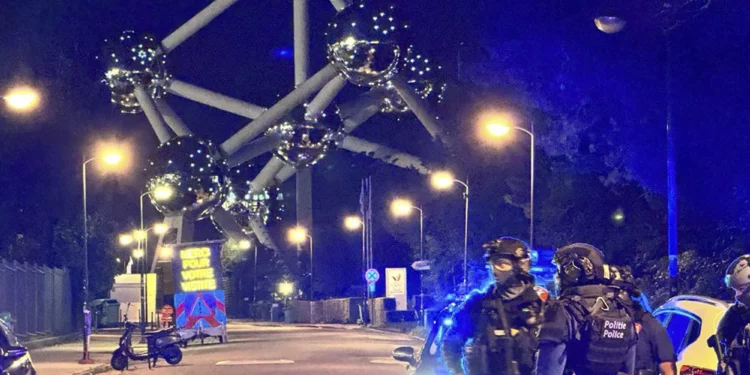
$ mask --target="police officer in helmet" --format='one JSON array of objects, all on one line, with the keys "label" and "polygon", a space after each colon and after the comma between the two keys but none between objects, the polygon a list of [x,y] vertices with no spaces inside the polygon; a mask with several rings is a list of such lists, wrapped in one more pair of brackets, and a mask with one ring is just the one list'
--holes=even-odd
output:
[{"label": "police officer in helmet", "polygon": [[676,355],[670,338],[666,330],[656,318],[652,316],[647,309],[648,301],[636,285],[630,267],[610,266],[612,285],[620,290],[618,296],[624,305],[628,307],[633,315],[637,336],[635,370],[636,375],[676,375]]},{"label": "police officer in helmet", "polygon": [[750,322],[750,255],[743,255],[734,260],[727,269],[725,279],[726,285],[734,290],[736,302],[725,312],[718,326],[716,335],[723,357],[719,370],[720,374],[734,373],[736,375],[750,373],[750,332],[747,326]]},{"label": "police officer in helmet", "polygon": [[603,253],[592,245],[577,243],[558,249],[554,257],[554,262],[557,266],[556,281],[558,285],[559,299],[547,306],[538,336],[539,352],[537,356],[537,375],[560,375],[573,372],[577,375],[615,375],[623,372],[631,374],[634,366],[636,335],[632,315],[617,297],[618,289],[612,286],[609,266],[605,263]]},{"label": "police officer in helmet", "polygon": [[529,273],[531,266],[530,249],[523,241],[510,237],[502,237],[484,245],[486,252],[485,257],[495,283],[485,291],[473,293],[462,305],[454,316],[454,323],[444,336],[442,347],[442,353],[445,363],[453,374],[486,375],[529,375],[533,373],[534,355],[536,348],[535,338],[544,303],[534,288],[534,277]]}]

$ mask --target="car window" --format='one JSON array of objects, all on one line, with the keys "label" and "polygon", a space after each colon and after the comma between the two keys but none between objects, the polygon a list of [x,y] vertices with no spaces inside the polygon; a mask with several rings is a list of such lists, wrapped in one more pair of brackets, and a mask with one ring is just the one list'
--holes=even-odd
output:
[{"label": "car window", "polygon": [[680,351],[690,345],[697,340],[700,334],[702,324],[700,323],[702,322],[692,319],[689,329],[681,348],[679,349]]},{"label": "car window", "polygon": [[665,325],[668,319],[670,314],[667,312],[661,312],[654,315],[654,316],[662,325],[663,326]]},{"label": "car window", "polygon": [[684,315],[674,313],[671,317],[666,325],[666,329],[674,348],[678,351],[682,349],[682,344],[692,321],[690,318]]}]

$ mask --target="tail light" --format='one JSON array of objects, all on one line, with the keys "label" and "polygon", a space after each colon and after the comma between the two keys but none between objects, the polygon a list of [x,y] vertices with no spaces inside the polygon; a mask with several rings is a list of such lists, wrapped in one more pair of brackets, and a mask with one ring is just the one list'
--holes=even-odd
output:
[{"label": "tail light", "polygon": [[715,370],[711,370],[695,367],[683,365],[680,369],[679,374],[682,375],[715,375]]}]

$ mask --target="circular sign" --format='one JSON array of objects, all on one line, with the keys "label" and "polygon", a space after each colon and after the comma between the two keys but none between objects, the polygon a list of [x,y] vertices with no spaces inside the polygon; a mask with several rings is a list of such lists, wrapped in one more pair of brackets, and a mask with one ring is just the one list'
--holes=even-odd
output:
[{"label": "circular sign", "polygon": [[369,269],[365,272],[365,279],[368,283],[372,284],[377,282],[379,280],[380,276],[379,272],[376,269],[373,268]]}]

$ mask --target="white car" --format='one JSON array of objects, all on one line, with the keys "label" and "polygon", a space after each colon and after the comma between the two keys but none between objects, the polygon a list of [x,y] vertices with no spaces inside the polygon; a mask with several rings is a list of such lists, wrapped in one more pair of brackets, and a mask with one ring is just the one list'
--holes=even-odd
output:
[{"label": "white car", "polygon": [[708,346],[707,342],[710,337],[715,334],[718,324],[725,311],[730,307],[729,303],[708,297],[687,295],[673,297],[662,306],[655,310],[653,314],[665,327],[677,354],[677,367],[679,375],[705,375],[714,374],[717,367],[717,358],[713,349]]}]

